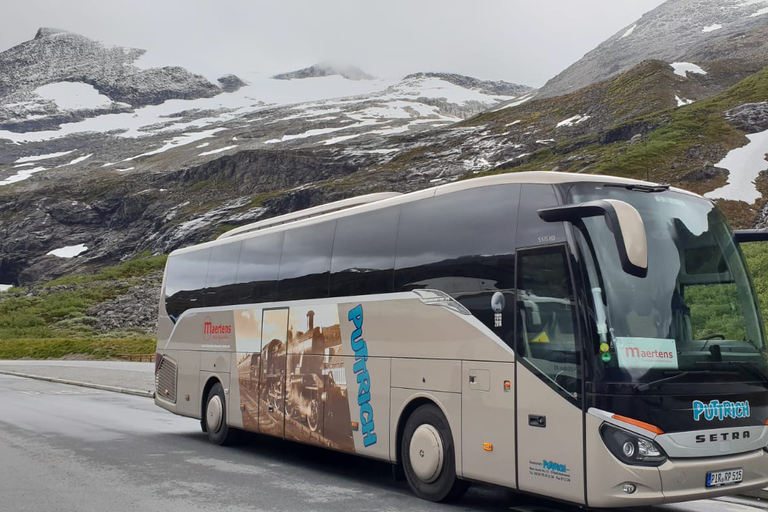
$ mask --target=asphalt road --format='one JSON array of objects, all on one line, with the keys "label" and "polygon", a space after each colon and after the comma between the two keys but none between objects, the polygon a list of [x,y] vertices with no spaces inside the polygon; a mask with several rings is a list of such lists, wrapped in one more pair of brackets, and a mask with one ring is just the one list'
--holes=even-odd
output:
[{"label": "asphalt road", "polygon": [[[388,464],[259,436],[249,436],[245,445],[229,448],[209,445],[196,420],[178,417],[156,407],[151,399],[9,376],[0,374],[0,509],[4,512],[103,512],[250,511],[415,511],[458,510],[542,512],[557,510],[576,512],[576,508],[542,500],[512,496],[504,490],[487,486],[474,486],[461,501],[450,505],[428,503],[412,496],[405,483],[392,481]],[[733,498],[640,509],[647,512],[751,512],[768,509],[761,501]]]}]

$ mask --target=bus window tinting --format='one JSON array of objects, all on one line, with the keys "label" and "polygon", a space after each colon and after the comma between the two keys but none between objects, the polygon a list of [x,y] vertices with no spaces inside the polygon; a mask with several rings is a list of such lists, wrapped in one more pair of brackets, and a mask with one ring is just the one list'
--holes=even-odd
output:
[{"label": "bus window tinting", "polygon": [[236,286],[230,301],[232,303],[256,303],[274,301],[276,292],[278,275],[278,268],[282,247],[284,234],[282,232],[257,237],[243,241],[237,268]]},{"label": "bus window tinting", "polygon": [[395,291],[429,288],[442,290],[448,293],[475,292],[513,288],[513,268],[517,209],[520,187],[518,183],[456,192],[403,205],[399,225],[395,279]]},{"label": "bus window tinting", "polygon": [[334,242],[331,266],[331,276],[330,293],[332,297],[392,292],[397,231],[400,211],[400,207],[392,207],[338,220]]},{"label": "bus window tinting", "polygon": [[282,301],[315,298],[324,298],[328,296],[331,255],[336,221],[332,221],[293,229],[285,231],[285,236],[279,270],[278,299]]},{"label": "bus window tinting", "polygon": [[539,209],[550,207],[559,205],[553,185],[537,184],[523,184],[520,199],[520,206],[518,220],[517,247],[528,247],[536,245],[547,245],[555,243],[562,243],[566,241],[565,228],[565,222],[547,222],[540,218],[538,214]]},{"label": "bus window tinting", "polygon": [[234,290],[242,243],[242,241],[216,246],[211,249],[211,255],[208,266],[205,290],[205,306],[209,307],[222,306],[230,304],[232,300],[231,296]]},{"label": "bus window tinting", "polygon": [[201,251],[189,252],[176,255],[169,258],[165,289],[165,296],[166,310],[174,322],[185,310],[196,307],[204,307],[204,290],[206,279],[208,262],[211,254],[210,248]]},{"label": "bus window tinting", "polygon": [[572,285],[564,246],[557,246],[518,252],[517,305],[519,346],[518,350],[524,358],[563,389],[572,394],[578,391],[578,363]]}]

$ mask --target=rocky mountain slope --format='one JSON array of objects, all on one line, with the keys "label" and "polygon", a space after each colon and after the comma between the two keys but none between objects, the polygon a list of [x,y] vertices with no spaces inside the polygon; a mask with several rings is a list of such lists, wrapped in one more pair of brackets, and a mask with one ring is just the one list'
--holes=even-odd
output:
[{"label": "rocky mountain slope", "polygon": [[545,84],[538,93],[543,97],[552,97],[576,91],[584,87],[618,75],[645,60],[654,59],[671,63],[683,61],[700,64],[716,61],[728,61],[728,65],[738,81],[768,64],[768,0],[669,0],[657,8],[641,17],[638,21],[616,33]]},{"label": "rocky mountain slope", "polygon": [[[76,34],[49,28],[40,28],[33,39],[0,53],[0,129],[22,132],[52,129],[63,123],[109,113],[132,112],[134,108],[149,105],[156,105],[172,99],[208,98],[220,94],[223,90],[200,75],[194,75],[179,67],[141,69],[134,64],[146,52],[138,49],[108,46]],[[63,109],[47,97],[44,88],[53,84],[80,84],[82,89],[92,88],[94,94],[101,96],[100,102],[90,107]]]},{"label": "rocky mountain slope", "polygon": [[[125,259],[140,250],[161,253],[209,237],[213,231],[348,193],[342,191],[301,199],[278,197],[285,191],[348,175],[372,163],[385,163],[398,146],[387,142],[394,136],[411,135],[460,121],[492,107],[530,97],[531,88],[503,82],[482,81],[454,74],[420,73],[395,81],[376,80],[358,69],[321,64],[276,78],[257,77],[248,85],[235,75],[221,78],[222,90],[182,70],[173,71],[190,79],[186,90],[183,81],[154,80],[171,67],[149,74],[132,66],[142,51],[108,47],[78,35],[41,29],[36,38],[0,54],[5,95],[0,100],[9,120],[0,129],[0,229],[5,235],[0,242],[0,284],[20,284]],[[64,84],[93,88],[106,99],[96,108],[73,108]],[[61,257],[51,250],[87,246],[77,257]],[[173,99],[151,106],[162,98],[149,93],[175,94],[169,83],[181,91]],[[48,68],[38,62],[49,54],[58,59]],[[131,99],[117,93],[125,88],[135,91]],[[128,99],[133,103],[113,101],[112,96]],[[9,69],[18,80],[4,73]]]}]

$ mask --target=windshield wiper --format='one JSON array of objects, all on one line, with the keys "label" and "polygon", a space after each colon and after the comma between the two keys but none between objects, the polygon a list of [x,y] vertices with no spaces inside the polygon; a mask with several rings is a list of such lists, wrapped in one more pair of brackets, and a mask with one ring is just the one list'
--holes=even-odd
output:
[{"label": "windshield wiper", "polygon": [[631,191],[652,192],[662,192],[667,190],[671,187],[668,185],[661,184],[653,185],[631,184],[608,183],[603,186],[607,187],[611,187],[624,188]]},{"label": "windshield wiper", "polygon": [[[737,366],[746,370],[750,374],[764,383],[768,383],[768,376],[756,366],[760,363],[754,361],[695,361],[694,365],[707,365],[716,368],[723,365],[726,366]],[[701,370],[704,371],[711,371],[709,370]]]},{"label": "windshield wiper", "polygon": [[677,374],[647,383],[636,384],[632,389],[636,392],[644,392],[654,388],[658,387],[671,381],[676,380],[684,376],[688,375],[692,373],[710,373],[710,370],[701,370],[699,371],[683,371]]}]

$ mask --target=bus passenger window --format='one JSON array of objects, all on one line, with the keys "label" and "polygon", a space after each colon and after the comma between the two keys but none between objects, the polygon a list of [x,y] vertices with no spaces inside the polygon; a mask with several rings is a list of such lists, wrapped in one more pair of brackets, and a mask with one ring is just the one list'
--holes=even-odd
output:
[{"label": "bus passenger window", "polygon": [[169,261],[165,287],[165,304],[167,312],[174,323],[181,314],[188,309],[204,307],[204,290],[211,251],[209,248],[203,250],[191,251],[173,255],[171,261]]},{"label": "bus passenger window", "polygon": [[230,298],[232,304],[258,303],[273,301],[275,298],[277,287],[278,270],[283,242],[284,232],[259,236],[243,241],[237,268],[236,284]]},{"label": "bus passenger window", "polygon": [[332,248],[336,225],[336,221],[325,222],[292,229],[286,231],[280,260],[277,295],[277,300],[284,301],[323,298],[328,298]]},{"label": "bus passenger window", "polygon": [[211,253],[208,269],[205,288],[205,307],[213,307],[231,305],[231,298],[235,287],[238,265],[242,244],[240,241],[234,243],[227,243],[213,247]]},{"label": "bus passenger window", "polygon": [[330,296],[334,297],[381,293],[392,293],[394,284],[394,267],[398,222],[400,214],[400,207],[396,206],[338,219],[334,240],[331,265]]},{"label": "bus passenger window", "polygon": [[573,396],[578,392],[578,368],[579,362],[575,332],[574,306],[571,280],[568,268],[564,245],[530,250],[518,251],[517,282],[518,296],[517,303],[518,325],[518,352],[527,361],[558,386]]}]

